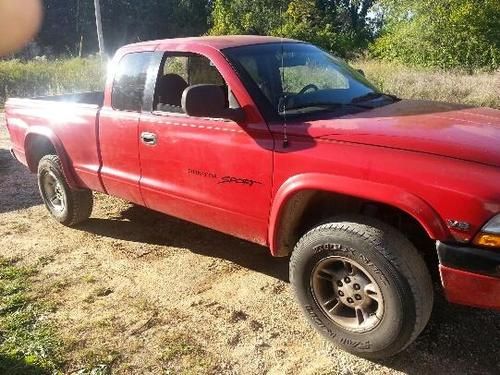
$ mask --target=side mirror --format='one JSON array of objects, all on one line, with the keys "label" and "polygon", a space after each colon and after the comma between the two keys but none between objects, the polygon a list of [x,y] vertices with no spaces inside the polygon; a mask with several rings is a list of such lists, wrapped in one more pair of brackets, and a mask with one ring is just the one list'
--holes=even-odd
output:
[{"label": "side mirror", "polygon": [[242,122],[245,118],[244,112],[241,108],[235,109],[227,108],[224,94],[220,86],[209,84],[199,84],[190,86],[184,90],[181,102],[183,110],[187,115],[197,117],[206,117],[230,119],[236,122]]},{"label": "side mirror", "polygon": [[365,72],[361,69],[356,69],[356,71],[362,75],[364,77],[366,77]]}]

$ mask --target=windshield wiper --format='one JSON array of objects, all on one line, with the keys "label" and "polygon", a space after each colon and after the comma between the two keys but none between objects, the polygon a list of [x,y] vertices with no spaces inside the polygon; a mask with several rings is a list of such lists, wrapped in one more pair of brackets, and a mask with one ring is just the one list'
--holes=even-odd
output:
[{"label": "windshield wiper", "polygon": [[[322,109],[325,110],[330,110],[348,107],[351,107],[365,110],[368,109],[373,109],[374,107],[373,106],[365,105],[354,103],[350,102],[352,103],[314,103],[305,105],[286,108],[287,111],[291,111],[317,107]],[[283,114],[283,110],[278,113]]]},{"label": "windshield wiper", "polygon": [[399,99],[397,97],[392,95],[379,92],[370,92],[366,94],[352,99],[351,103],[357,103],[370,100],[376,99],[382,97],[388,97],[394,100],[395,101]]}]

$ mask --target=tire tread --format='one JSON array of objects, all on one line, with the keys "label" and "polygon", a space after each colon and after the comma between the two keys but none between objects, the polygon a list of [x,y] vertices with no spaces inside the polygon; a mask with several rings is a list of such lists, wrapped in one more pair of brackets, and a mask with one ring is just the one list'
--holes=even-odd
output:
[{"label": "tire tread", "polygon": [[372,218],[355,215],[342,217],[334,218],[327,223],[319,225],[307,232],[297,243],[292,254],[290,262],[290,282],[294,285],[294,270],[301,252],[308,250],[306,244],[312,238],[322,233],[330,233],[334,231],[342,231],[349,235],[357,237],[369,243],[402,274],[407,281],[413,296],[404,296],[414,298],[415,312],[415,320],[410,337],[405,343],[398,348],[387,352],[368,353],[362,355],[369,358],[381,358],[391,356],[403,350],[415,340],[425,327],[432,312],[433,300],[433,287],[429,272],[422,258],[414,246],[404,236],[391,226]]},{"label": "tire tread", "polygon": [[68,195],[67,199],[70,201],[71,208],[69,213],[69,217],[62,221],[58,220],[64,225],[69,226],[73,226],[85,221],[90,217],[93,207],[93,195],[91,190],[85,189],[74,189],[69,186],[60,158],[56,155],[46,155],[39,161],[39,171],[43,163],[47,162],[56,167],[58,171],[64,179],[65,189]]}]

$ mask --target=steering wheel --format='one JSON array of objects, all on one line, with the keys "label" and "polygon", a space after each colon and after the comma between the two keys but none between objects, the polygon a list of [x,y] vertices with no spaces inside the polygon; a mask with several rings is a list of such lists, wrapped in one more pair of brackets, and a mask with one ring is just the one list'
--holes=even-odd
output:
[{"label": "steering wheel", "polygon": [[308,84],[300,90],[300,92],[296,95],[301,95],[308,91],[312,89],[315,91],[319,91],[319,88],[314,84]]}]

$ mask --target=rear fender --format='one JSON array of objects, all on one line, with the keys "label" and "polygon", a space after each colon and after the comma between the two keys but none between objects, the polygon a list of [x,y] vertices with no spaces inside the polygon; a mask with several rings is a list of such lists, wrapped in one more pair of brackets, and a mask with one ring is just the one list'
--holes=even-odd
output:
[{"label": "rear fender", "polygon": [[419,222],[431,239],[437,240],[449,238],[449,233],[437,212],[421,198],[398,187],[374,182],[347,177],[317,173],[296,175],[290,178],[281,186],[275,195],[271,209],[268,239],[273,256],[286,256],[291,249],[283,249],[279,238],[279,234],[286,224],[282,218],[290,216],[286,214],[287,203],[300,192],[311,191],[321,191],[355,197],[381,203],[395,207],[405,212]]},{"label": "rear fender", "polygon": [[30,126],[25,136],[24,148],[26,153],[26,159],[28,167],[32,173],[37,173],[38,168],[33,151],[34,144],[33,143],[38,137],[42,137],[46,139],[51,143],[60,159],[67,182],[70,187],[76,189],[80,188],[78,181],[70,160],[61,141],[53,131],[49,128],[41,126]]}]

